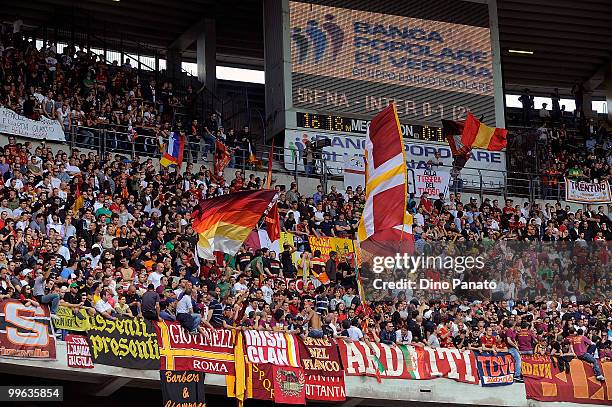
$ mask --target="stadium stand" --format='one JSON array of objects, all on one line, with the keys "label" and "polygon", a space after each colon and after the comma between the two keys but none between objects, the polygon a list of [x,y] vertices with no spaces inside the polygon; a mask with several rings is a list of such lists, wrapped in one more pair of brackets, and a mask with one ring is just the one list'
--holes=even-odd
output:
[{"label": "stadium stand", "polygon": [[[256,141],[249,129],[223,129],[223,118],[214,113],[207,117],[195,117],[190,90],[177,98],[169,81],[160,84],[142,77],[131,65],[110,63],[70,44],[59,54],[52,44],[37,50],[34,43],[6,33],[0,40],[0,105],[35,121],[43,117],[60,122],[70,144],[92,149],[84,152],[67,146],[54,153],[47,144],[35,148],[28,142],[21,143],[11,136],[0,152],[0,299],[16,299],[25,304],[45,304],[54,315],[59,305],[114,319],[121,315],[180,322],[194,331],[206,327],[289,332],[304,336],[338,338],[350,341],[511,352],[517,362],[515,379],[520,381],[520,354],[548,355],[561,365],[576,357],[593,365],[598,380],[603,380],[600,363],[612,360],[612,278],[607,255],[612,232],[609,207],[588,205],[575,211],[559,202],[463,197],[461,190],[444,197],[410,196],[408,204],[416,249],[434,242],[507,241],[568,243],[567,256],[580,256],[588,245],[589,255],[577,264],[551,254],[529,262],[524,251],[509,259],[516,271],[503,298],[468,301],[460,298],[421,300],[398,295],[393,301],[367,301],[358,294],[354,259],[349,252],[326,259],[310,245],[309,236],[353,239],[365,204],[363,188],[301,190],[296,184],[276,185],[281,232],[294,240],[275,253],[271,247],[246,245],[235,257],[219,255],[216,261],[199,261],[194,255],[198,235],[191,226],[191,211],[200,201],[233,192],[262,189],[266,180],[249,174],[248,150]],[[512,130],[509,153],[529,148],[537,162],[529,170],[535,173],[537,197],[556,200],[563,195],[563,177],[611,180],[612,144],[606,124],[585,121],[555,110],[552,117],[522,113],[526,126]],[[172,131],[184,132],[188,139],[188,163],[180,173],[156,165]],[[221,178],[210,167],[218,139],[232,151],[233,180]],[[185,313],[198,315],[185,323]],[[177,119],[176,108],[188,112]]]}]

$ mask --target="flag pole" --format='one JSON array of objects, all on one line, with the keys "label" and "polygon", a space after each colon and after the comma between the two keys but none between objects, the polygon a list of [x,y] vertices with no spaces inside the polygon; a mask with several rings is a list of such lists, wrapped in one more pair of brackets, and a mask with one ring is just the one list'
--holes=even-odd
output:
[{"label": "flag pole", "polygon": [[268,161],[268,167],[266,183],[266,189],[271,189],[272,169],[273,164],[274,144],[274,137],[272,140],[271,148],[269,152]]}]

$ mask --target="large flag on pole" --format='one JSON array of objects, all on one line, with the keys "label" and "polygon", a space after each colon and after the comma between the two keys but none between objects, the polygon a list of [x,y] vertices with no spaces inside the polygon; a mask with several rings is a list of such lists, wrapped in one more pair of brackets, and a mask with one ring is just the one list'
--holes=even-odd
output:
[{"label": "large flag on pole", "polygon": [[366,201],[364,210],[359,224],[357,236],[359,243],[359,256],[360,264],[357,270],[357,281],[359,294],[364,302],[364,310],[367,316],[371,312],[366,301],[366,290],[364,286],[365,281],[369,279],[366,271],[371,263],[373,257],[383,255],[391,256],[397,253],[408,251],[406,247],[408,242],[413,243],[412,235],[406,232],[404,227],[406,220],[407,171],[404,147],[399,122],[395,105],[390,105],[372,119],[367,133],[364,157],[365,161],[365,179]]},{"label": "large flag on pole", "polygon": [[172,132],[169,137],[167,145],[167,150],[163,155],[160,160],[160,164],[165,167],[172,165],[174,165],[180,168],[182,164],[183,160],[183,155],[185,144],[185,136],[178,132]]},{"label": "large flag on pole", "polygon": [[364,241],[378,232],[388,229],[392,229],[399,225],[403,225],[406,208],[407,182],[407,174],[406,161],[400,126],[395,105],[391,104],[372,119],[366,138],[365,153],[365,163],[366,203],[358,229],[358,241]]},{"label": "large flag on pole", "polygon": [[201,201],[192,214],[193,221],[192,225],[194,230],[200,235],[197,245],[197,255],[204,259],[215,259],[213,251],[219,251],[231,255],[235,254],[277,195],[276,191],[262,190],[239,192]]}]

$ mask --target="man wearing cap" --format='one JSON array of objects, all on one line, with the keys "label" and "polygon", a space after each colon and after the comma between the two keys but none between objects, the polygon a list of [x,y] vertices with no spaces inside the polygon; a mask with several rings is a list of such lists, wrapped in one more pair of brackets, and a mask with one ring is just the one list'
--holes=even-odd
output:
[{"label": "man wearing cap", "polygon": [[64,293],[60,302],[60,305],[74,309],[78,309],[81,302],[81,298],[78,294],[78,285],[75,281],[66,288],[68,288]]}]

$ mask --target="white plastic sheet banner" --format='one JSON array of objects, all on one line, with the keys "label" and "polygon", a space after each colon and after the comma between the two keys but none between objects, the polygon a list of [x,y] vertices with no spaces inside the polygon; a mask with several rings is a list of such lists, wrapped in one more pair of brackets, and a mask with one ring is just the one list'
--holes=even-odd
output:
[{"label": "white plastic sheet banner", "polygon": [[0,106],[0,133],[8,134],[22,137],[60,141],[65,141],[65,136],[61,125],[57,120],[53,120],[43,116],[40,120],[32,120],[13,111]]}]

